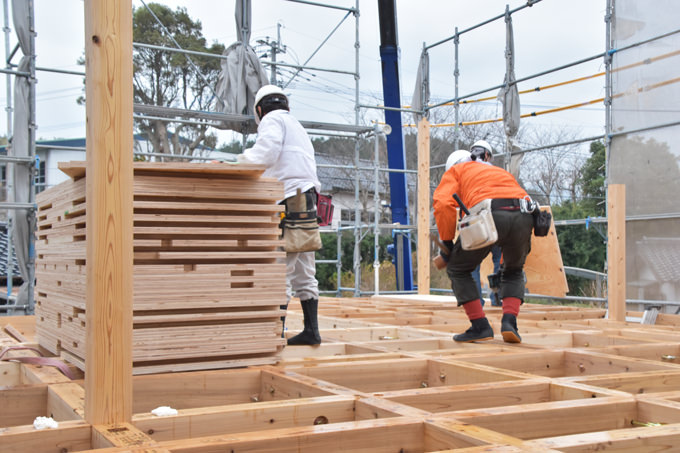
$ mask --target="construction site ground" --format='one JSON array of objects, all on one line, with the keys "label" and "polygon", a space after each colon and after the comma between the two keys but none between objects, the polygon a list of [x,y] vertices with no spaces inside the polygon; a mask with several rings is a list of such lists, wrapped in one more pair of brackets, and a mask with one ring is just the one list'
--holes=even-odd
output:
[{"label": "construction site ground", "polygon": [[[659,314],[654,325],[608,320],[604,309],[532,304],[523,304],[518,321],[522,344],[505,344],[499,333],[501,308],[485,306],[497,338],[489,342],[461,344],[452,341],[452,334],[464,331],[470,324],[451,296],[394,295],[352,298],[322,298],[319,305],[319,321],[323,343],[318,346],[286,346],[276,364],[212,370],[137,375],[133,377],[133,416],[130,425],[93,426],[84,421],[85,393],[82,371],[71,365],[76,379],[69,379],[55,367],[10,361],[0,361],[0,452],[68,452],[94,450],[101,452],[242,452],[246,451],[295,452],[480,452],[551,451],[574,452],[611,451],[639,452],[678,451],[680,440],[680,316]],[[0,346],[36,346],[35,318],[31,316],[0,317]],[[290,304],[286,335],[293,335],[302,328],[302,313],[296,299]],[[38,430],[33,426],[37,417],[53,417],[59,427]],[[166,406],[177,410],[177,415],[157,416],[151,411]],[[34,351],[15,349],[5,355],[14,357],[37,355]],[[627,312],[628,319],[643,319],[642,313]]]}]

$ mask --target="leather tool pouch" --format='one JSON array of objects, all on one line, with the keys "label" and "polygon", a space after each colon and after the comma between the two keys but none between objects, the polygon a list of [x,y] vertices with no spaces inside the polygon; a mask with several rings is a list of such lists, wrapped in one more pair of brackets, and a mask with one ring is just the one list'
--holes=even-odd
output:
[{"label": "leather tool pouch", "polygon": [[319,193],[317,196],[317,216],[319,220],[319,226],[327,226],[332,224],[332,222],[334,207],[332,203],[332,195],[323,195]]},{"label": "leather tool pouch", "polygon": [[281,222],[283,230],[283,238],[285,242],[284,249],[287,252],[306,252],[320,250],[322,246],[317,218],[316,207],[316,193],[313,189],[304,193],[299,192],[294,196],[284,200],[285,208],[286,206],[285,215]]},{"label": "leather tool pouch", "polygon": [[538,237],[543,237],[548,235],[551,226],[552,216],[550,212],[542,210],[538,208],[533,212],[534,235]]},{"label": "leather tool pouch", "polygon": [[491,207],[491,200],[487,199],[470,208],[470,214],[462,218],[458,223],[458,228],[461,245],[464,250],[474,250],[486,247],[493,244],[497,241],[498,236],[493,217]]}]

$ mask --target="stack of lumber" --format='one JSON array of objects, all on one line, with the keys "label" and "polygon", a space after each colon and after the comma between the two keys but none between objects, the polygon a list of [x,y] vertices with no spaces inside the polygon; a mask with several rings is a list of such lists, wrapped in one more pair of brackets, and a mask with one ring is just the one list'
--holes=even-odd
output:
[{"label": "stack of lumber", "polygon": [[[280,259],[279,217],[282,207],[276,202],[283,197],[282,184],[275,180],[261,177],[263,166],[247,165],[139,162],[134,164],[133,215],[133,294],[133,368],[135,374],[244,366],[275,363],[283,346],[280,305],[285,304],[285,266]],[[36,312],[37,334],[40,345],[84,370],[86,314],[86,182],[84,161],[59,165],[72,179],[37,195],[38,228],[36,242]]]}]

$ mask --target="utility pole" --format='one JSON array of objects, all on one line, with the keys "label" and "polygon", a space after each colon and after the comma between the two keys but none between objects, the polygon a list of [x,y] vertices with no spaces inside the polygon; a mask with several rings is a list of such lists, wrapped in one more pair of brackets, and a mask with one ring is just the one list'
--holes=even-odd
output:
[{"label": "utility pole", "polygon": [[269,37],[266,38],[266,40],[258,40],[257,43],[259,44],[268,46],[270,49],[269,51],[272,63],[270,73],[270,83],[273,85],[278,85],[277,80],[276,71],[277,65],[276,65],[278,53],[286,53],[287,49],[285,45],[281,45],[281,36],[280,31],[282,26],[281,22],[277,22],[277,37],[276,41],[269,41]]}]

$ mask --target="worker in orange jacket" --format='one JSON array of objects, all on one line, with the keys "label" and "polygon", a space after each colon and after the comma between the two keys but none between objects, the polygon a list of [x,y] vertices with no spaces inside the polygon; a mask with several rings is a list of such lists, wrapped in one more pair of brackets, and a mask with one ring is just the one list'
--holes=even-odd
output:
[{"label": "worker in orange jacket", "polygon": [[[454,336],[454,341],[467,342],[490,340],[495,335],[483,310],[478,290],[472,275],[473,270],[481,263],[495,244],[503,248],[503,264],[501,268],[500,296],[503,312],[501,331],[504,341],[512,343],[521,343],[521,338],[517,330],[517,318],[525,293],[523,266],[530,250],[533,225],[533,216],[524,203],[531,200],[512,175],[502,168],[472,160],[469,151],[459,150],[452,153],[447,161],[447,169],[433,195],[434,215],[440,237],[450,250],[446,269],[459,305],[463,306],[472,326],[465,332]],[[468,209],[487,199],[491,199],[491,210],[498,237],[497,242],[475,250],[463,250],[460,238],[453,242],[456,233],[458,204],[452,194],[457,194]]]}]

